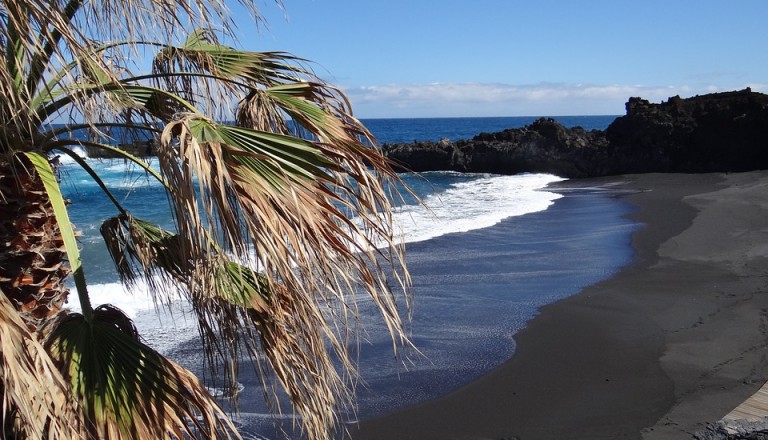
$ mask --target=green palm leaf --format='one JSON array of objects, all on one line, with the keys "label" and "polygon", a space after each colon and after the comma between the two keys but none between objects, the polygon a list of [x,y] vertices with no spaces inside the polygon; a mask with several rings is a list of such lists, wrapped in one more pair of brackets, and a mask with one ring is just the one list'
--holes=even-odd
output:
[{"label": "green palm leaf", "polygon": [[75,104],[85,97],[93,97],[97,95],[105,95],[111,97],[110,105],[112,109],[117,110],[128,108],[147,111],[151,115],[156,115],[162,117],[168,117],[169,110],[181,110],[196,113],[200,113],[195,106],[181,97],[165,90],[147,86],[127,84],[113,82],[108,84],[102,84],[80,83],[69,86],[67,89],[51,95],[56,98],[46,104],[38,113],[46,115],[54,115],[62,109]]},{"label": "green palm leaf", "polygon": [[167,359],[139,341],[136,331],[129,319],[114,307],[102,306],[95,309],[92,322],[86,321],[81,315],[71,314],[57,322],[47,339],[45,344],[53,359],[61,364],[66,379],[70,382],[74,395],[79,399],[92,436],[96,438],[121,438],[140,439],[181,438],[185,436],[208,439],[237,437],[235,428],[203,385],[193,374]]},{"label": "green palm leaf", "polygon": [[153,70],[157,73],[166,73],[182,71],[201,72],[207,72],[221,78],[245,80],[260,84],[270,85],[290,81],[294,81],[301,76],[310,75],[309,71],[296,64],[302,60],[286,53],[280,52],[255,52],[238,50],[218,43],[214,34],[207,29],[199,29],[192,32],[180,47],[169,47],[160,52],[154,62]]},{"label": "green palm leaf", "polygon": [[72,224],[69,220],[68,211],[57,180],[50,165],[45,157],[37,153],[30,152],[26,153],[42,180],[51,202],[63,239],[69,263],[77,289],[81,307],[85,316],[89,318],[91,311],[91,306],[79,251]]}]

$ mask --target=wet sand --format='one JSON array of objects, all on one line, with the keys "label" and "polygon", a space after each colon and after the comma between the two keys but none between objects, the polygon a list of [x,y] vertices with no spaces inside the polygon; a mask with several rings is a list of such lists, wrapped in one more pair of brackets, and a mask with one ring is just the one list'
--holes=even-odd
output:
[{"label": "wet sand", "polygon": [[611,278],[583,290],[580,294],[547,306],[515,338],[517,345],[515,356],[485,376],[441,398],[362,423],[351,431],[353,440],[389,439],[685,439],[703,428],[706,422],[715,422],[759,389],[768,377],[768,187],[768,171],[731,174],[648,174],[565,182],[564,186],[610,185],[638,191],[627,199],[638,208],[630,217],[644,225],[633,236],[632,245],[636,252],[633,263]]}]

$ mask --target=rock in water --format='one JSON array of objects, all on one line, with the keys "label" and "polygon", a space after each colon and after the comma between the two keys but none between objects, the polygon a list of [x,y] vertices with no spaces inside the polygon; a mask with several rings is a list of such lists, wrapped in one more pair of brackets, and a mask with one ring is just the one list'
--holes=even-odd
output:
[{"label": "rock in water", "polygon": [[542,118],[525,127],[494,133],[482,133],[469,140],[385,144],[384,153],[407,170],[422,172],[439,170],[507,174],[527,172],[545,172],[567,177],[586,177],[649,172],[723,172],[768,169],[768,95],[746,90],[705,95],[684,99],[676,96],[657,105],[640,98],[630,98],[626,105],[627,115],[617,118],[604,132],[599,130],[587,131],[580,127],[567,128],[550,118]]},{"label": "rock in water", "polygon": [[530,125],[517,129],[509,129],[495,133],[482,133],[469,140],[460,140],[453,143],[445,138],[436,143],[427,141],[384,145],[385,154],[408,170],[421,172],[425,171],[448,170],[466,172],[513,174],[525,172],[543,172],[572,177],[582,177],[594,174],[602,155],[607,151],[607,142],[603,132],[597,130],[587,131],[580,127],[567,128],[551,118],[541,118]]}]

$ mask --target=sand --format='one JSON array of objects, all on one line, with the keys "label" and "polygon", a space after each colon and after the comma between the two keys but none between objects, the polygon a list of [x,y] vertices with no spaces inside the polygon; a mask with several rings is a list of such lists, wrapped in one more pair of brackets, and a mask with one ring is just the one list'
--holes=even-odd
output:
[{"label": "sand", "polygon": [[518,346],[513,357],[483,377],[443,397],[362,423],[351,431],[353,440],[384,439],[592,439],[685,439],[721,418],[760,388],[768,376],[768,171],[732,174],[648,174],[565,182],[565,186],[610,185],[636,190],[627,200],[638,208],[630,217],[645,225],[634,234],[632,244],[636,252],[633,263],[609,279],[584,289],[577,295],[542,308],[540,315],[515,337]]}]

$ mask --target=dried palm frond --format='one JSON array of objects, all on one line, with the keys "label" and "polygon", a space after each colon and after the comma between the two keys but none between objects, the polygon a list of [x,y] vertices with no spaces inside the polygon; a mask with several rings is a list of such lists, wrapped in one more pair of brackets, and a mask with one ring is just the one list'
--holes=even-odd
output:
[{"label": "dried palm frond", "polygon": [[[219,262],[225,250],[243,261],[257,261],[260,270],[259,281],[249,292],[261,292],[259,304],[266,300],[266,311],[245,306],[249,334],[257,335],[259,344],[245,340],[245,350],[265,353],[313,438],[322,438],[336,427],[336,411],[350,402],[346,379],[333,365],[333,359],[341,360],[342,371],[354,370],[347,350],[349,321],[356,319],[356,292],[367,293],[378,307],[394,337],[407,344],[401,314],[380,261],[403,265],[392,229],[384,183],[361,161],[361,157],[371,158],[370,164],[387,172],[387,164],[373,154],[363,156],[363,148],[330,147],[293,137],[217,124],[194,114],[167,125],[159,152],[161,170],[165,173],[175,210],[183,254],[189,256],[191,281],[190,299],[199,313],[203,334],[211,351],[231,360],[236,354],[219,341],[239,340],[243,303],[230,295],[245,283]],[[380,253],[376,246],[384,244],[396,253]],[[407,283],[407,274],[400,266],[400,285]],[[349,213],[357,215],[358,222],[351,221]],[[250,243],[250,249],[243,248],[241,243]],[[348,134],[348,143],[357,142]]]},{"label": "dried palm frond", "polygon": [[43,347],[29,331],[26,326],[20,319],[15,309],[4,295],[0,295],[0,374],[3,392],[2,397],[4,432],[11,431],[24,438],[76,439],[82,437],[84,428],[77,415],[77,403],[69,399],[69,390],[65,381]]},{"label": "dried palm frond", "polygon": [[167,285],[161,281],[166,277],[168,283],[184,283],[188,277],[184,272],[188,266],[185,262],[186,258],[179,250],[178,236],[155,225],[125,213],[118,216],[110,218],[104,221],[101,227],[101,232],[110,255],[114,262],[121,280],[127,285],[133,286],[139,278],[145,279],[154,292],[162,292]]},{"label": "dried palm frond", "polygon": [[[352,361],[347,357],[345,349],[322,312],[323,308],[314,298],[290,292],[261,273],[232,261],[222,253],[209,259],[187,266],[188,273],[180,274],[176,246],[166,246],[167,242],[177,244],[178,238],[140,221],[129,217],[124,222],[140,225],[144,232],[121,237],[121,245],[113,252],[113,258],[138,265],[144,274],[154,274],[146,280],[163,290],[158,284],[177,282],[179,278],[200,280],[187,285],[183,291],[199,318],[201,331],[208,343],[208,363],[213,366],[228,360],[237,359],[240,352],[250,353],[257,362],[264,355],[303,421],[312,438],[324,438],[328,432],[338,428],[336,409],[348,404],[352,396],[326,348],[328,343],[342,362],[342,372],[354,371]],[[232,381],[236,379],[232,370],[224,370],[226,380]],[[120,222],[115,217],[104,224],[112,226]],[[152,258],[146,259],[140,255],[147,251],[138,249],[148,249]],[[127,230],[137,230],[136,226],[126,226]],[[229,362],[228,366],[236,370],[236,365]],[[272,397],[269,402],[275,403],[278,397]],[[190,285],[198,286],[193,290],[188,290]],[[265,376],[265,387],[270,387]],[[168,266],[162,262],[174,262]]]},{"label": "dried palm frond", "polygon": [[[224,0],[87,0],[58,0],[50,1],[4,0],[0,3],[0,41],[7,50],[0,59],[0,92],[4,98],[0,103],[0,115],[3,121],[3,133],[10,141],[14,134],[21,134],[27,143],[15,145],[19,150],[31,149],[35,131],[52,114],[41,111],[43,107],[32,105],[34,99],[66,84],[77,84],[87,79],[101,85],[119,82],[127,64],[139,54],[139,46],[149,41],[179,41],[190,28],[215,28],[232,38],[235,24]],[[91,123],[98,123],[100,115],[117,113],[109,105],[89,99],[92,95],[74,93],[72,101],[74,115]],[[242,0],[239,3],[260,23],[259,11],[254,2]],[[97,40],[117,42],[122,48],[117,51],[112,43],[95,52],[94,47]],[[9,142],[3,142],[2,148],[7,147]]]}]

